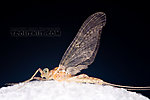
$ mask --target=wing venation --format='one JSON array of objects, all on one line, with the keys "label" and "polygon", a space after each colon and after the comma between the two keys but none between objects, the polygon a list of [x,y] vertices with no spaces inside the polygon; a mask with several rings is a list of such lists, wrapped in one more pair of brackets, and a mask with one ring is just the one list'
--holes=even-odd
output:
[{"label": "wing venation", "polygon": [[82,69],[86,69],[88,65],[90,65],[94,60],[98,50],[100,41],[99,42],[103,26],[105,26],[106,22],[106,15],[102,12],[98,12],[88,17],[83,24],[79,30],[76,36],[67,49],[62,58],[60,62],[59,66],[61,69],[65,69],[66,71],[72,75],[74,75],[81,71]]}]

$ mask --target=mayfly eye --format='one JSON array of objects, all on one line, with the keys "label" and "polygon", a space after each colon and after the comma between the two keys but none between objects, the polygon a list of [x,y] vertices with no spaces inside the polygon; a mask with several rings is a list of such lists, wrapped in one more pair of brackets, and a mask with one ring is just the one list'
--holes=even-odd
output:
[{"label": "mayfly eye", "polygon": [[44,73],[48,73],[49,71],[49,69],[48,68],[44,68],[43,71]]}]

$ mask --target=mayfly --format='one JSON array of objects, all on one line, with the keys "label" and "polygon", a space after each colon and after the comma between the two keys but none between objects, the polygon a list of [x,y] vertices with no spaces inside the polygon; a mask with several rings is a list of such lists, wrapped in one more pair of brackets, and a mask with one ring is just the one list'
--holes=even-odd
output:
[{"label": "mayfly", "polygon": [[[84,74],[82,74],[75,76],[78,73],[82,70],[87,68],[94,60],[95,58],[99,47],[101,34],[102,32],[102,28],[105,26],[106,22],[106,17],[105,13],[101,12],[97,12],[88,17],[83,24],[79,30],[76,36],[67,49],[62,58],[59,64],[59,67],[54,68],[53,70],[49,70],[48,68],[44,68],[43,70],[40,68],[37,70],[31,78],[23,82],[24,83],[28,82],[34,79],[41,80],[49,80],[64,81],[71,82],[86,83],[90,83],[104,85],[108,85],[121,88],[125,88],[129,90],[150,90],[150,86],[144,87],[139,87],[127,86],[112,84],[104,81],[98,78],[90,77],[88,75]],[[40,72],[41,76],[42,77],[35,77],[38,72]]]}]

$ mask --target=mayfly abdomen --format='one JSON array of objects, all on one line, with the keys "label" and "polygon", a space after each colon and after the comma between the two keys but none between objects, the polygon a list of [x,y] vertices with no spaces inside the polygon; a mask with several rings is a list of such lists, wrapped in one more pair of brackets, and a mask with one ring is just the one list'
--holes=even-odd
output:
[{"label": "mayfly abdomen", "polygon": [[80,74],[80,75],[72,77],[66,80],[66,81],[73,82],[83,83],[87,83],[98,84],[103,85],[103,80],[97,78],[91,77],[87,76],[89,75],[84,74]]}]

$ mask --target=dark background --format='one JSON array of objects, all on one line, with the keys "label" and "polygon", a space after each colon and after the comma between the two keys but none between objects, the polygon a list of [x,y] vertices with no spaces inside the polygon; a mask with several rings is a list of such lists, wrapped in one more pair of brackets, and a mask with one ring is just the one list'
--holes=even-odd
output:
[{"label": "dark background", "polygon": [[[52,70],[54,67],[58,66],[59,62],[65,51],[75,36],[83,22],[85,21],[87,17],[96,12],[105,12],[107,17],[107,21],[106,25],[103,30],[100,42],[101,42],[100,48],[95,60],[93,64],[89,66],[89,68],[81,72],[89,75],[95,77],[103,79],[103,80],[111,83],[123,85],[140,86],[150,86],[150,41],[149,37],[150,32],[149,29],[150,25],[149,6],[148,7],[149,2],[141,1],[132,2],[126,1],[95,1],[83,1],[77,2],[71,1],[65,2],[55,1],[51,2],[45,1],[23,1],[11,2],[7,1],[1,4],[0,21],[1,19],[0,28],[0,87],[4,86],[5,83],[14,82],[20,82],[25,80],[31,77],[32,75],[39,67],[43,69],[43,68],[47,67]],[[61,31],[61,36],[55,37],[14,37],[10,35],[10,27],[59,27]],[[149,91],[136,91],[150,98]]]}]

